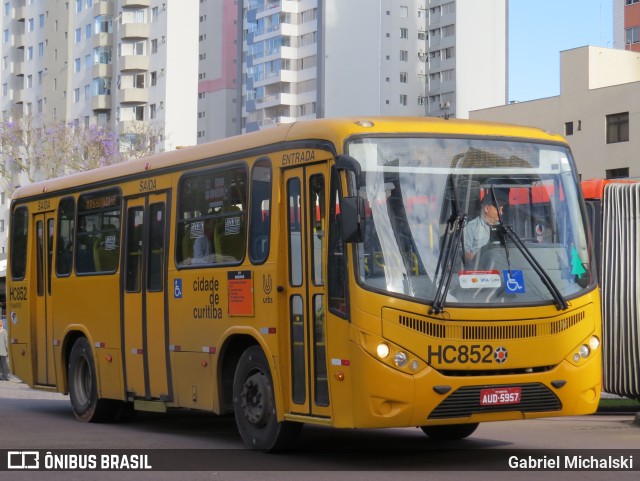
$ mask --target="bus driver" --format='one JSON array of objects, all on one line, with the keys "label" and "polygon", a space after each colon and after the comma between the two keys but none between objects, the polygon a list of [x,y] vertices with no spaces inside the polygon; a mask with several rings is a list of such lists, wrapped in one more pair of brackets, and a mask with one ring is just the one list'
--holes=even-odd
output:
[{"label": "bus driver", "polygon": [[[488,243],[490,239],[491,230],[491,226],[499,224],[502,213],[503,207],[507,204],[508,198],[503,192],[489,191],[483,196],[480,215],[469,222],[464,229],[464,251],[465,261],[469,262],[473,259],[480,248]],[[494,194],[496,199],[497,203],[493,200]]]}]

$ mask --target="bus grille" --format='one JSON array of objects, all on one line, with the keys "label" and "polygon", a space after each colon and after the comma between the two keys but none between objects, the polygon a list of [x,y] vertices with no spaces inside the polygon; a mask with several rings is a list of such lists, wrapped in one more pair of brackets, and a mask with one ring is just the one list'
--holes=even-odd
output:
[{"label": "bus grille", "polygon": [[531,323],[522,322],[509,324],[493,325],[487,321],[481,323],[477,322],[471,323],[429,320],[401,314],[398,317],[398,324],[435,338],[457,340],[494,340],[523,339],[558,334],[580,323],[585,317],[585,312],[581,311],[556,320]]},{"label": "bus grille", "polygon": [[[497,386],[474,386],[462,387],[449,396],[431,412],[428,419],[440,419],[466,417],[476,414],[513,411],[528,412],[558,411],[562,409],[562,404],[558,398],[551,390],[541,383]],[[521,403],[515,404],[480,406],[480,391],[488,387],[494,388],[507,387],[521,387]]]}]

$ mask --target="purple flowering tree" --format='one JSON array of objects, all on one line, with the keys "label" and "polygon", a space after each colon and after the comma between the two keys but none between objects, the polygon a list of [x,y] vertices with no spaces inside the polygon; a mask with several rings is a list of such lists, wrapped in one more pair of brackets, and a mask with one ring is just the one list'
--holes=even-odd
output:
[{"label": "purple flowering tree", "polygon": [[163,132],[144,122],[135,122],[126,133],[120,137],[106,126],[91,125],[85,127],[39,116],[25,115],[18,113],[0,121],[0,170],[2,187],[10,196],[18,185],[24,182],[34,182],[117,163],[127,159],[142,157],[154,153],[163,137]]}]

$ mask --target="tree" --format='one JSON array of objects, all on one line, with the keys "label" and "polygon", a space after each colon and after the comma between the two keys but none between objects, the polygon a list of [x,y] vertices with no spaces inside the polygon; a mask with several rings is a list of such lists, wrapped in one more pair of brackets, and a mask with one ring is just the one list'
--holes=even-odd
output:
[{"label": "tree", "polygon": [[161,127],[157,127],[147,122],[141,121],[132,121],[129,125],[125,133],[120,137],[120,151],[127,159],[139,158],[147,156],[155,153],[159,144],[164,138],[164,131]]},{"label": "tree", "polygon": [[93,125],[84,127],[40,116],[24,115],[19,114],[5,120],[0,120],[0,162],[1,186],[10,197],[22,181],[34,182],[64,175],[75,172],[88,170],[120,162],[126,159],[142,157],[154,153],[163,134],[161,129],[157,129],[143,122],[135,122],[121,139],[108,127]]}]

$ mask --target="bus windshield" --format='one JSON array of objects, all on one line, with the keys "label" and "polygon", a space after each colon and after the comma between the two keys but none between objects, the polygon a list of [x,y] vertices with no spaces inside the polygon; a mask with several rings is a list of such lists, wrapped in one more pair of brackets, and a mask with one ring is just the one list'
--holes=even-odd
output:
[{"label": "bus windshield", "polygon": [[555,304],[559,309],[567,309],[567,300],[593,284],[594,279],[586,235],[584,210],[581,204],[569,149],[561,145],[481,138],[383,137],[364,137],[351,140],[346,152],[361,165],[358,194],[365,199],[365,240],[358,245],[357,268],[361,284],[370,289],[407,297],[434,305],[488,304],[533,305]]}]

